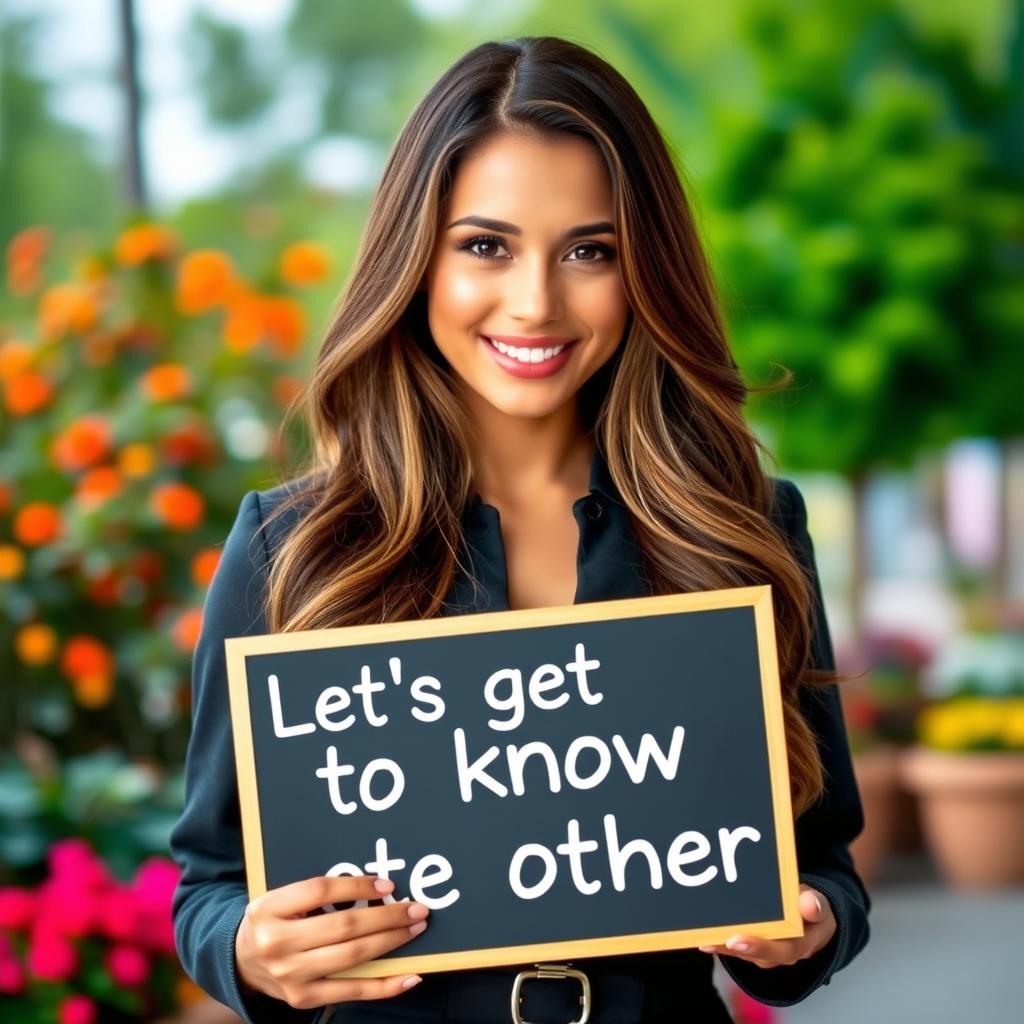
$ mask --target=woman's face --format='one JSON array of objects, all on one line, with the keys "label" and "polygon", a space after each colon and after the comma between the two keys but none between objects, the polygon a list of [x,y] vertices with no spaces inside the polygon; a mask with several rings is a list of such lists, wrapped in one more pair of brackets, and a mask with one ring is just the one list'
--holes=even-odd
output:
[{"label": "woman's face", "polygon": [[616,254],[613,199],[608,172],[594,145],[567,133],[547,139],[504,133],[486,140],[466,155],[457,171],[426,276],[429,327],[437,346],[465,386],[471,406],[482,401],[512,417],[544,417],[573,401],[580,388],[614,353],[623,335],[629,311]]}]

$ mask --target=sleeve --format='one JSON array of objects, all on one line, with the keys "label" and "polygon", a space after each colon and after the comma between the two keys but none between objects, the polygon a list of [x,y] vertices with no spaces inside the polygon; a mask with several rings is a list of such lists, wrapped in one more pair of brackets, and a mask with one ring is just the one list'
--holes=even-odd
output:
[{"label": "sleeve", "polygon": [[[800,1002],[854,959],[868,942],[870,898],[854,868],[848,846],[863,828],[863,813],[853,770],[837,687],[833,684],[822,690],[804,690],[800,705],[816,738],[825,774],[825,792],[795,823],[799,879],[828,898],[838,927],[830,942],[810,958],[792,965],[764,969],[735,957],[721,956],[721,963],[736,983],[751,997],[767,1005],[784,1006]],[[786,530],[800,563],[812,579],[814,595],[813,667],[832,670],[836,667],[803,497],[792,481],[779,480]]]},{"label": "sleeve", "polygon": [[192,729],[186,757],[184,808],[170,835],[170,850],[181,871],[172,906],[175,940],[179,958],[188,975],[208,993],[237,1012],[248,1024],[267,1022],[312,1022],[319,1010],[296,1010],[282,1001],[241,986],[236,972],[235,937],[248,902],[226,671],[225,638],[268,632],[261,594],[266,574],[266,548],[259,531],[262,524],[258,493],[249,490],[243,498],[204,602],[202,626],[192,662]]}]

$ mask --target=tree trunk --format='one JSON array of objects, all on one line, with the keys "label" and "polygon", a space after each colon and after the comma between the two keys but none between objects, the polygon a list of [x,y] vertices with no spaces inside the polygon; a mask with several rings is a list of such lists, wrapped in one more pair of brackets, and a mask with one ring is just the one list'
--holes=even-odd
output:
[{"label": "tree trunk", "polygon": [[849,479],[852,495],[852,537],[849,594],[850,631],[850,648],[855,662],[861,666],[865,664],[867,656],[864,617],[864,604],[868,570],[868,556],[866,504],[869,475],[867,471],[861,470],[852,474]]},{"label": "tree trunk", "polygon": [[124,128],[122,177],[126,202],[138,212],[144,211],[147,206],[146,186],[142,154],[141,131],[142,102],[138,74],[138,44],[133,0],[119,0],[119,26],[121,50],[120,77],[124,102]]}]

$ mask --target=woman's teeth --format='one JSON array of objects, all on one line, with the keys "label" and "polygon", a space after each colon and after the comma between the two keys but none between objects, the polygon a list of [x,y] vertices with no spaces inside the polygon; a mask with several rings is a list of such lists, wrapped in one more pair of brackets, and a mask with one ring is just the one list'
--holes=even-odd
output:
[{"label": "woman's teeth", "polygon": [[552,358],[559,353],[566,347],[564,344],[550,348],[527,347],[517,348],[487,337],[488,342],[499,351],[523,363],[536,363]]}]

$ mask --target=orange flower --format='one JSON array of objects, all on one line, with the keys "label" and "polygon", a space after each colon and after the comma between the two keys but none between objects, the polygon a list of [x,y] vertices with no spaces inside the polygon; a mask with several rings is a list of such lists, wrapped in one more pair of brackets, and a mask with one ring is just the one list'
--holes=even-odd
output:
[{"label": "orange flower", "polygon": [[81,478],[76,493],[76,499],[84,506],[91,508],[96,507],[121,492],[123,485],[121,474],[114,466],[105,465],[91,469]]},{"label": "orange flower", "polygon": [[229,351],[236,353],[244,353],[255,347],[262,338],[264,327],[262,306],[258,295],[250,292],[239,292],[233,299],[228,309],[223,328],[224,342]]},{"label": "orange flower", "polygon": [[58,508],[50,503],[38,501],[26,504],[16,514],[13,525],[13,532],[17,540],[25,546],[36,547],[53,541],[61,534],[62,520]]},{"label": "orange flower", "polygon": [[177,1005],[183,1008],[188,1008],[204,1002],[208,999],[206,992],[188,977],[181,975],[175,983],[175,997]]},{"label": "orange flower", "polygon": [[330,271],[330,256],[325,246],[316,242],[300,241],[287,246],[282,252],[279,262],[279,273],[285,283],[294,286],[304,286],[317,283],[325,279]]},{"label": "orange flower", "polygon": [[79,634],[68,638],[61,653],[60,668],[64,675],[73,680],[83,677],[113,674],[114,661],[112,652],[108,646],[93,636],[84,634]]},{"label": "orange flower", "polygon": [[18,578],[23,574],[25,563],[25,557],[23,551],[16,545],[0,545],[0,581],[10,581]]},{"label": "orange flower", "polygon": [[190,568],[191,576],[196,585],[203,588],[207,587],[212,581],[221,557],[221,548],[208,547],[201,550],[192,557]]},{"label": "orange flower", "polygon": [[306,328],[306,319],[304,310],[293,298],[286,296],[265,296],[262,303],[264,326],[270,346],[279,357],[289,357],[295,354],[301,344]]},{"label": "orange flower", "polygon": [[272,383],[272,395],[275,401],[282,406],[287,406],[297,398],[302,392],[303,384],[297,377],[289,375],[279,375]]},{"label": "orange flower", "polygon": [[35,350],[33,346],[26,342],[15,339],[9,339],[0,346],[0,378],[5,379],[29,369],[33,361]]},{"label": "orange flower", "polygon": [[175,644],[181,650],[189,653],[194,650],[200,634],[202,623],[202,608],[196,607],[186,610],[179,616],[172,629],[172,637]]},{"label": "orange flower", "polygon": [[76,699],[81,706],[91,709],[101,707],[109,702],[114,692],[113,676],[103,673],[97,673],[75,677],[72,681],[72,688]]},{"label": "orange flower", "polygon": [[4,379],[4,404],[10,415],[18,417],[30,415],[41,410],[51,402],[54,396],[54,388],[48,377],[33,370],[27,370],[10,376]]},{"label": "orange flower", "polygon": [[8,262],[15,262],[38,261],[44,258],[51,244],[52,234],[51,230],[46,226],[36,225],[22,230],[13,236],[8,243],[6,253]]},{"label": "orange flower", "polygon": [[151,497],[151,507],[157,518],[172,529],[182,531],[192,530],[201,523],[205,514],[205,500],[194,488],[179,482],[169,482],[156,486]]},{"label": "orange flower", "polygon": [[40,334],[49,339],[56,338],[70,331],[83,332],[90,330],[96,325],[99,312],[95,288],[85,283],[66,283],[53,286],[45,291],[40,302],[39,325]]},{"label": "orange flower", "polygon": [[176,295],[177,306],[183,314],[197,315],[224,304],[231,296],[237,286],[235,271],[232,263],[227,255],[217,250],[197,250],[185,256],[179,264]]},{"label": "orange flower", "polygon": [[199,419],[185,423],[169,432],[160,441],[161,460],[169,465],[180,466],[196,464],[209,465],[215,460],[216,447],[207,427]]},{"label": "orange flower", "polygon": [[82,341],[82,350],[83,360],[89,367],[99,367],[107,365],[112,359],[117,351],[119,343],[116,335],[108,331],[97,331],[87,335]]},{"label": "orange flower", "polygon": [[112,431],[108,420],[99,414],[88,414],[74,421],[57,436],[51,444],[50,453],[55,465],[66,472],[73,472],[90,466],[109,455],[112,443]]},{"label": "orange flower", "polygon": [[123,475],[130,478],[144,478],[152,473],[155,463],[155,455],[151,445],[143,443],[131,443],[123,447],[118,455],[118,467]]},{"label": "orange flower", "polygon": [[176,236],[167,228],[158,224],[146,222],[134,225],[123,231],[116,241],[114,248],[114,258],[121,266],[134,267],[148,260],[170,258],[175,253],[177,246]]},{"label": "orange flower", "polygon": [[184,365],[176,363],[164,363],[154,366],[144,373],[139,382],[141,390],[152,401],[169,401],[185,397],[190,392],[192,384],[190,372]]},{"label": "orange flower", "polygon": [[16,295],[28,295],[35,291],[42,282],[41,263],[47,253],[51,239],[51,233],[48,228],[41,226],[33,226],[18,233],[9,242],[6,250],[7,264],[7,281],[9,290]]},{"label": "orange flower", "polygon": [[24,665],[39,666],[50,663],[54,658],[57,647],[57,634],[53,628],[43,623],[30,623],[21,627],[15,634],[14,645],[17,657]]}]

